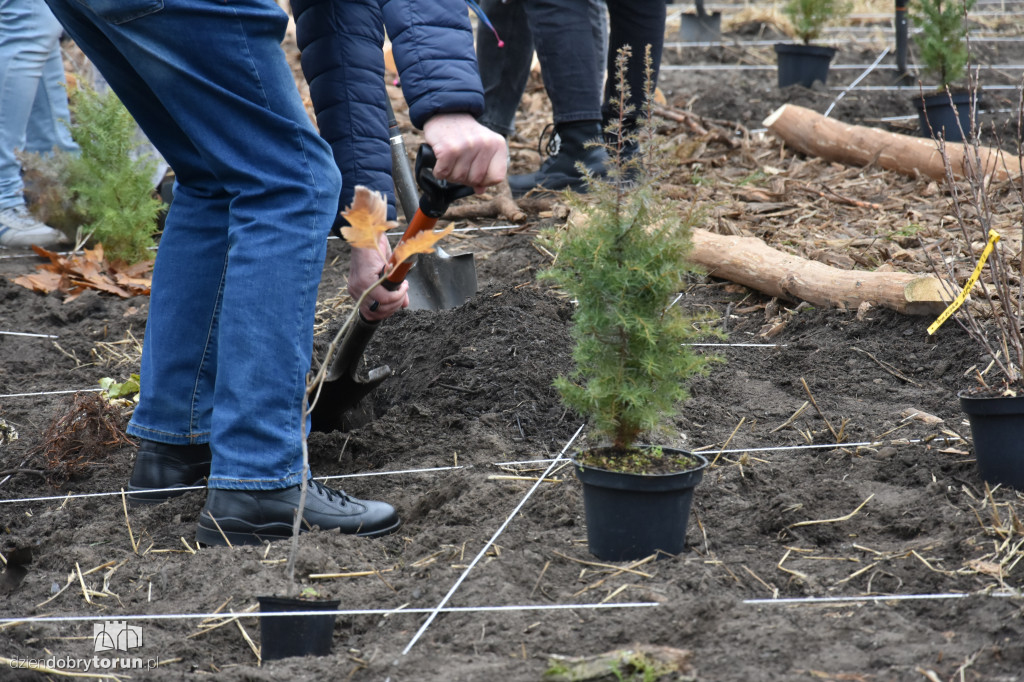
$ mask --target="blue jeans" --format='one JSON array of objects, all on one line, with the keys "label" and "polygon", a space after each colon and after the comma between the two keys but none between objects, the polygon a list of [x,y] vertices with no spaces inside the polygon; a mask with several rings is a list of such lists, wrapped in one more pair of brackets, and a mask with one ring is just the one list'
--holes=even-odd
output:
[{"label": "blue jeans", "polygon": [[62,28],[43,0],[0,0],[0,210],[14,207],[24,203],[20,163],[15,155],[16,148],[38,153],[51,152],[55,147],[72,153],[78,149],[68,130],[70,119],[59,40]]},{"label": "blue jeans", "polygon": [[329,149],[309,120],[280,45],[288,16],[271,0],[47,0],[64,26],[105,78],[176,173],[174,196],[157,253],[141,367],[141,396],[127,431],[132,435],[170,444],[210,443],[213,457],[209,487],[236,489],[273,489],[297,484],[301,481],[302,400],[312,355],[314,314],[327,237],[339,204],[340,176]]}]

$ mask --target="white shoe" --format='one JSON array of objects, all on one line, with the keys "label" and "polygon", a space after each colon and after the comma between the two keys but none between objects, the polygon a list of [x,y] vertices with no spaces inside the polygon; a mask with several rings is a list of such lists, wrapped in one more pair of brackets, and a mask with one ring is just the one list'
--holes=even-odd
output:
[{"label": "white shoe", "polygon": [[35,244],[46,249],[62,244],[68,243],[68,238],[62,232],[35,219],[29,212],[25,206],[18,206],[0,211],[0,246],[28,248]]}]

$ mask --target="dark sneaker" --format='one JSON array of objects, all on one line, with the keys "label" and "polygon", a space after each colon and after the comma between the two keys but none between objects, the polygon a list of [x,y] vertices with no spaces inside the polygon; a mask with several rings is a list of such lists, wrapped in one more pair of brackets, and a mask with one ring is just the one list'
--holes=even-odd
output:
[{"label": "dark sneaker", "polygon": [[143,439],[140,443],[134,468],[128,487],[127,499],[132,505],[141,504],[156,504],[184,493],[188,490],[175,490],[181,488],[188,488],[201,485],[210,473],[211,453],[209,444],[181,445],[172,445]]},{"label": "dark sneaker", "polygon": [[586,192],[586,179],[576,163],[580,163],[595,176],[600,177],[606,174],[607,153],[603,147],[589,144],[601,140],[601,129],[598,121],[580,121],[555,125],[555,131],[547,145],[548,157],[537,171],[529,174],[508,176],[508,182],[513,198],[519,198],[532,190],[559,191],[569,189],[578,192]]},{"label": "dark sneaker", "polygon": [[[196,538],[200,544],[226,546],[225,538],[233,545],[251,545],[291,537],[294,513],[299,504],[301,487],[297,485],[285,489],[269,490],[244,490],[210,489],[198,523]],[[392,505],[382,502],[360,500],[310,479],[307,492],[302,529],[303,533],[316,526],[323,530],[337,530],[342,533],[368,537],[379,537],[396,531],[402,524]]]}]

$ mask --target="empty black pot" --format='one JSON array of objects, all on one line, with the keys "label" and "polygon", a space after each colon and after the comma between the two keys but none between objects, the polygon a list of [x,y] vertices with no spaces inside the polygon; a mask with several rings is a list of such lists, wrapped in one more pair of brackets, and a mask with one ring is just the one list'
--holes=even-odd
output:
[{"label": "empty black pot", "polygon": [[[332,646],[335,614],[323,614],[275,616],[262,616],[260,636],[262,660],[272,660],[300,656],[322,656],[330,654]],[[312,611],[337,611],[340,600],[314,600],[266,596],[258,598],[261,613],[301,612]]]},{"label": "empty black pot", "polygon": [[981,478],[991,484],[1001,484],[1024,492],[1024,397],[975,397],[962,392],[958,395],[961,407],[968,417],[978,470]]},{"label": "empty black pot", "polygon": [[[592,554],[603,560],[620,561],[640,559],[659,551],[672,555],[679,554],[685,547],[686,533],[694,489],[702,479],[708,460],[699,454],[685,453],[701,463],[696,468],[678,473],[659,475],[643,475],[609,471],[576,463],[576,473],[583,486],[584,505],[589,549]],[[684,452],[665,448],[665,452]]]},{"label": "empty black pot", "polygon": [[836,52],[835,48],[820,46],[799,44],[777,43],[774,47],[777,57],[778,86],[782,88],[797,84],[810,88],[817,80],[823,84],[827,83],[830,64]]},{"label": "empty black pot", "polygon": [[964,141],[964,135],[970,136],[972,130],[971,105],[972,92],[945,93],[941,92],[922,97],[916,95],[914,102],[919,114],[919,123],[922,136],[937,138],[941,135],[946,141],[959,142]]}]

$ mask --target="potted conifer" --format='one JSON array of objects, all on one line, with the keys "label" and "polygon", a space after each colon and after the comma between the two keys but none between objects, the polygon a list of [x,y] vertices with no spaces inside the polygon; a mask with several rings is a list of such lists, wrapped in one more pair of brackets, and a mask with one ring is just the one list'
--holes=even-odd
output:
[{"label": "potted conifer", "polygon": [[827,24],[837,22],[849,13],[852,6],[849,0],[788,0],[782,11],[790,20],[799,43],[777,43],[774,47],[777,56],[779,88],[797,84],[811,88],[816,81],[826,84],[831,61],[836,52],[835,48],[812,44],[819,37]]},{"label": "potted conifer", "polygon": [[[541,239],[558,255],[542,276],[560,285],[576,302],[571,329],[575,370],[554,382],[565,404],[587,418],[594,446],[575,454],[575,470],[582,483],[590,552],[606,561],[642,558],[659,550],[674,555],[683,549],[693,491],[709,462],[704,457],[673,448],[640,444],[640,437],[658,428],[687,396],[687,380],[703,370],[708,360],[685,345],[699,334],[694,319],[673,302],[685,285],[686,273],[694,269],[688,258],[691,230],[698,214],[679,216],[675,204],[659,193],[658,184],[667,165],[654,139],[650,111],[639,117],[639,133],[625,136],[620,123],[631,113],[620,106],[619,122],[610,124],[609,169],[607,179],[588,177],[588,194],[567,197],[577,213],[563,231],[546,231]],[[621,100],[628,100],[628,89],[623,82],[625,49],[619,55],[618,79]]]},{"label": "potted conifer", "polygon": [[937,81],[936,91],[915,96],[914,103],[918,110],[921,132],[924,137],[942,137],[949,141],[961,141],[972,132],[973,114],[977,108],[977,88],[953,87],[965,77],[969,58],[967,13],[973,8],[976,0],[917,0],[911,7],[911,20],[921,30],[913,37],[926,73]]}]

